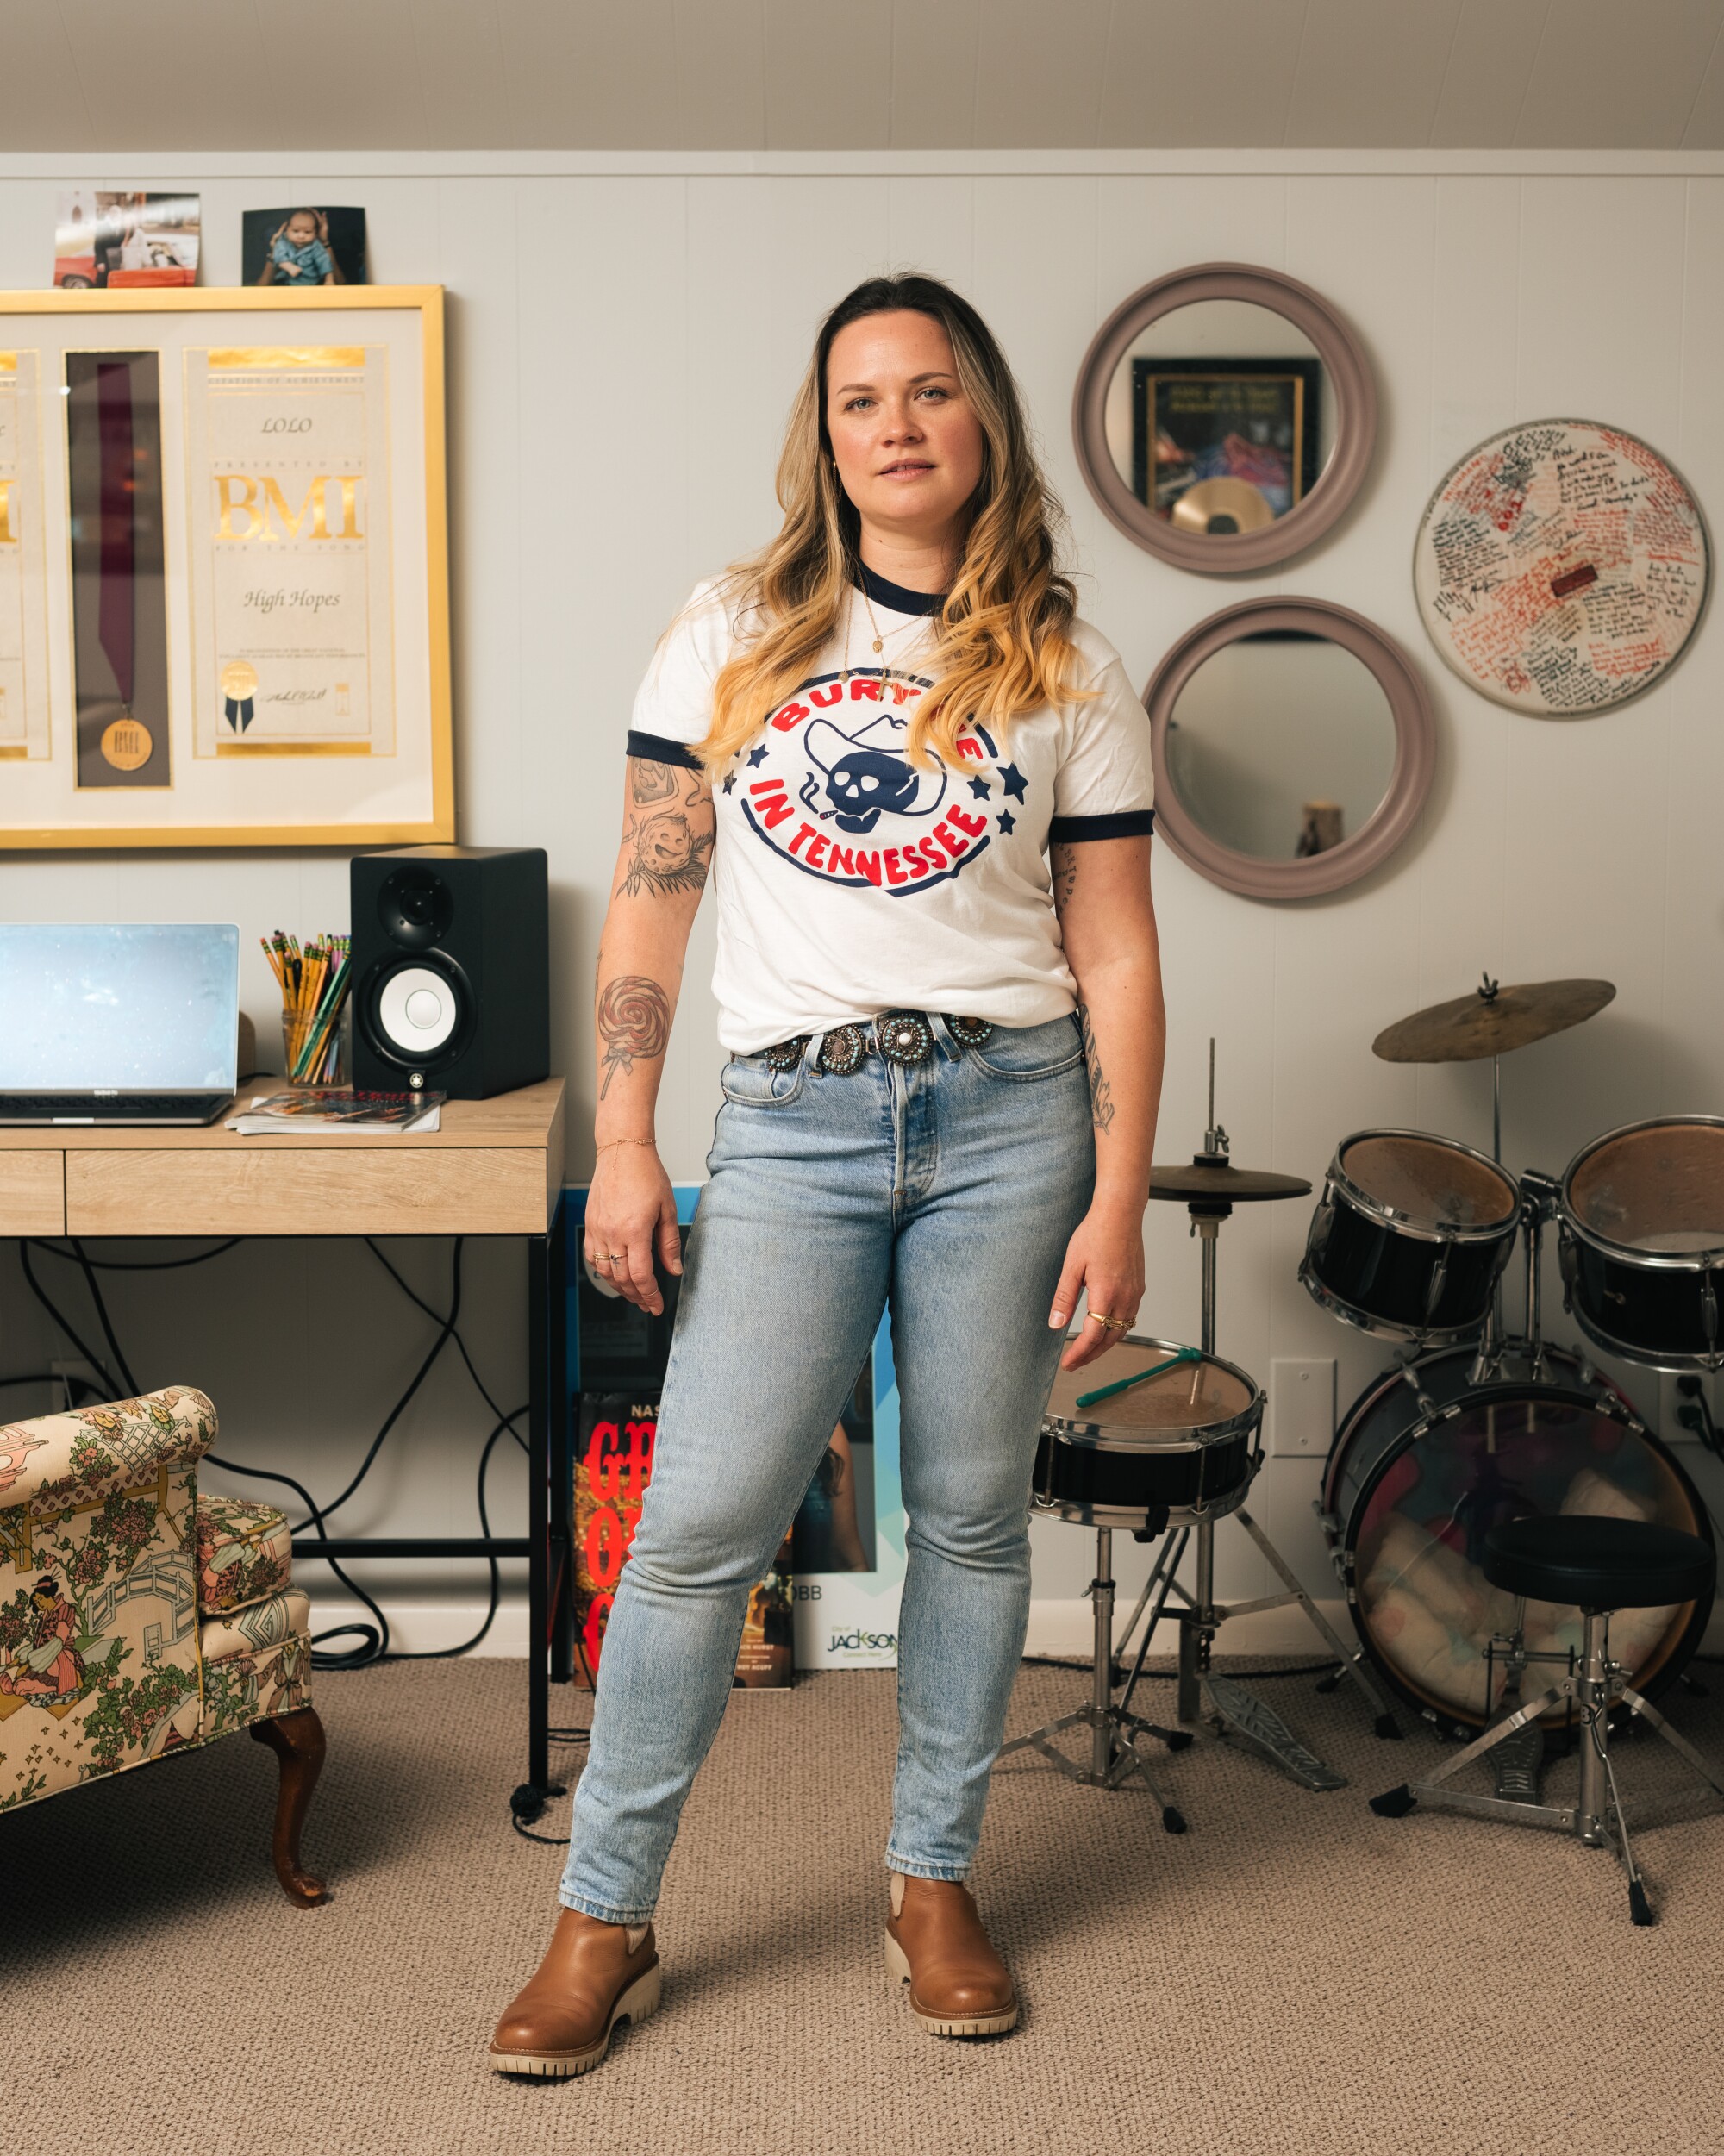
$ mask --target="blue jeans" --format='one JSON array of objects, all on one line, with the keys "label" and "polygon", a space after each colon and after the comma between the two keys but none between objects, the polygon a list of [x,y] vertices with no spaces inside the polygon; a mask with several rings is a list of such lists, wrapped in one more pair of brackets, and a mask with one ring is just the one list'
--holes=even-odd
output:
[{"label": "blue jeans", "polygon": [[820,1074],[812,1046],[795,1069],[775,1072],[759,1055],[732,1059],[693,1230],[662,1401],[653,1477],[607,1626],[587,1763],[578,1787],[562,1903],[610,1923],[642,1924],[651,1916],[684,1801],[722,1718],[751,1588],[765,1572],[815,1472],[889,1302],[899,1392],[907,1559],[898,1631],[900,1739],[887,1864],[894,1872],[961,1880],[971,1865],[1027,1627],[1030,1587],[1027,1510],[1040,1422],[1064,1341],[1046,1321],[1069,1237],[1088,1208],[1094,1183],[1093,1132],[1078,1032],[1065,1017],[1036,1028],[998,1029],[980,1050],[962,1050],[937,1018],[932,1059],[906,1070],[873,1055],[853,1075]]}]

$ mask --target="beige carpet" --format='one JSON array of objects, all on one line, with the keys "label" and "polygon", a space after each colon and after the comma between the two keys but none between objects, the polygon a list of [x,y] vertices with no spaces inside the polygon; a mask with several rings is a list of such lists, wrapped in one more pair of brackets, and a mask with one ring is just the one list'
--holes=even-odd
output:
[{"label": "beige carpet", "polygon": [[[519,1774],[523,1665],[481,1660],[320,1679],[331,1754],[307,1844],[337,1897],[318,1912],[290,1907],[263,1861],[273,1762],[246,1738],[0,1819],[0,1997],[5,2147],[79,2156],[267,2152],[624,2152],[626,2156],[948,2156],[948,2152],[1177,2151],[1177,2156],[1376,2156],[1407,2147],[1460,2156],[1715,2152],[1724,2137],[1714,2021],[1724,1903],[1724,1810],[1646,1737],[1622,1746],[1619,1765],[1662,1923],[1633,1929],[1615,1860],[1556,1837],[1446,1815],[1378,1822],[1364,1798],[1441,1755],[1426,1736],[1382,1746],[1345,1694],[1321,1700],[1297,1678],[1263,1689],[1355,1782],[1312,1796],[1211,1740],[1166,1765],[1193,1831],[1165,1837],[1143,1797],[1078,1790],[1023,1754],[997,1774],[978,1889],[1027,2003],[1019,2032],[986,2045],[926,2038],[881,1973],[882,1847],[893,1745],[893,1679],[886,1673],[829,1673],[784,1697],[738,1696],[689,1808],[659,1912],[666,2003],[597,2074],[575,2084],[509,2084],[484,2069],[489,2022],[538,1957],[560,1857],[509,1832],[504,1799]],[[1079,1675],[1036,1667],[1018,1685],[1015,1728],[1075,1701]],[[1724,1701],[1677,1698],[1683,1730],[1724,1755]]]}]

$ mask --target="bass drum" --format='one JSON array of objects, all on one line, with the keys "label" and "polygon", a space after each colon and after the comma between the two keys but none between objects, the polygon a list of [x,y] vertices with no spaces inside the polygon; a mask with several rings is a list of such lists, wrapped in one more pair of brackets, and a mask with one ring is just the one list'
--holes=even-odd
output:
[{"label": "bass drum", "polygon": [[[1499,1378],[1475,1385],[1472,1350],[1444,1350],[1385,1374],[1365,1390],[1341,1422],[1324,1471],[1321,1520],[1359,1634],[1371,1660],[1402,1699],[1428,1721],[1455,1734],[1474,1735],[1497,1711],[1502,1694],[1503,1658],[1491,1640],[1513,1630],[1515,1599],[1488,1583],[1479,1565],[1487,1530],[1507,1519],[1559,1515],[1624,1517],[1653,1522],[1713,1541],[1707,1511],[1684,1471],[1615,1387],[1566,1350],[1545,1350],[1546,1382],[1533,1382],[1524,1351],[1505,1356]],[[1711,1609],[1706,1601],[1618,1613],[1610,1622],[1610,1651],[1649,1697],[1671,1682],[1699,1645]],[[1543,1689],[1580,1648],[1583,1621],[1577,1608],[1528,1602],[1526,1612],[1527,1697]]]}]

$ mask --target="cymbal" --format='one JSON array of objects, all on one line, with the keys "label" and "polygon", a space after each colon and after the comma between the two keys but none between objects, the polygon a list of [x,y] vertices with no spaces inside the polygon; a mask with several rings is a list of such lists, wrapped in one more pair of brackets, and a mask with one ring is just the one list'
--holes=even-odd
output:
[{"label": "cymbal", "polygon": [[1608,1005],[1616,992],[1614,984],[1602,979],[1575,978],[1501,988],[1488,1000],[1479,991],[1414,1014],[1385,1028],[1372,1043],[1373,1053],[1381,1059],[1400,1063],[1437,1063],[1479,1059],[1511,1051],[1577,1025]]},{"label": "cymbal", "polygon": [[1270,1172],[1245,1170],[1229,1164],[1197,1160],[1190,1164],[1154,1165],[1152,1169],[1151,1198],[1184,1203],[1206,1200],[1245,1203],[1309,1196],[1312,1187],[1309,1181]]}]

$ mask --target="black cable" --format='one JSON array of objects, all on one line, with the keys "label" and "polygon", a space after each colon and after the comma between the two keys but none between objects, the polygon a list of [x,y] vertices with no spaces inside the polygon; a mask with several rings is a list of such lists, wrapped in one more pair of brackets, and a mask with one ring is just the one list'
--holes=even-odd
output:
[{"label": "black cable", "polygon": [[[359,1624],[344,1624],[312,1636],[314,1668],[344,1668],[361,1665],[387,1647],[388,1623],[380,1609],[341,1569],[334,1559],[326,1559],[338,1578],[377,1618],[378,1629]],[[61,1310],[36,1280],[28,1263],[28,1243],[22,1239],[19,1245],[21,1264],[33,1292],[59,1328],[103,1378],[110,1398],[120,1396],[121,1389],[101,1359],[94,1355]],[[92,1272],[75,1239],[72,1253],[49,1244],[37,1244],[57,1255],[74,1259],[82,1265],[104,1332],[133,1397],[138,1392]],[[203,1456],[218,1469],[251,1478],[272,1481],[292,1490],[307,1508],[322,1539],[328,1539],[313,1498],[290,1475],[248,1467],[210,1452]],[[339,1653],[316,1652],[318,1641],[358,1633],[364,1645]],[[91,1390],[87,1380],[74,1379]]]},{"label": "black cable", "polygon": [[85,1278],[98,1320],[129,1396],[135,1398],[141,1390],[116,1335],[95,1272],[89,1260],[80,1239],[74,1237],[71,1239],[73,1252]]},{"label": "black cable", "polygon": [[118,1397],[121,1390],[111,1372],[98,1357],[95,1355],[66,1320],[36,1279],[29,1262],[29,1241],[21,1239],[18,1244],[19,1259],[25,1278],[33,1294],[85,1363],[94,1369],[108,1388],[109,1397]]},{"label": "black cable", "polygon": [[[396,1660],[450,1659],[472,1651],[486,1637],[500,1607],[501,1588],[499,1560],[494,1554],[486,1558],[490,1578],[488,1611],[478,1631],[467,1641],[443,1649],[392,1653],[387,1659]],[[480,1457],[478,1478],[477,1500],[482,1534],[489,1539],[491,1532],[485,1495],[485,1477],[495,1443],[507,1428],[512,1431],[513,1420],[528,1411],[527,1405],[515,1411],[515,1415],[501,1417],[486,1440]]]},{"label": "black cable", "polygon": [[41,1373],[28,1373],[10,1377],[0,1377],[0,1389],[37,1384],[53,1385],[64,1384],[78,1387],[93,1399],[99,1401],[103,1397],[101,1389],[88,1378],[75,1374],[48,1372]]},{"label": "black cable", "polygon": [[[218,1243],[213,1248],[177,1259],[125,1261],[103,1259],[84,1259],[85,1265],[99,1271],[153,1271],[178,1269],[200,1264],[223,1253],[246,1239],[240,1236],[234,1236]],[[61,1249],[53,1242],[35,1238],[37,1248],[63,1258],[71,1258],[73,1253]]]},{"label": "black cable", "polygon": [[[401,1290],[422,1312],[440,1324],[442,1321],[439,1313],[414,1290],[372,1238],[366,1236],[361,1240]],[[500,1422],[511,1425],[515,1417],[506,1415],[482,1380],[459,1331],[452,1328],[453,1340],[466,1370],[484,1403]],[[511,1426],[511,1434],[525,1452],[531,1449]],[[516,1416],[528,1411],[524,1409],[515,1411]]]}]

